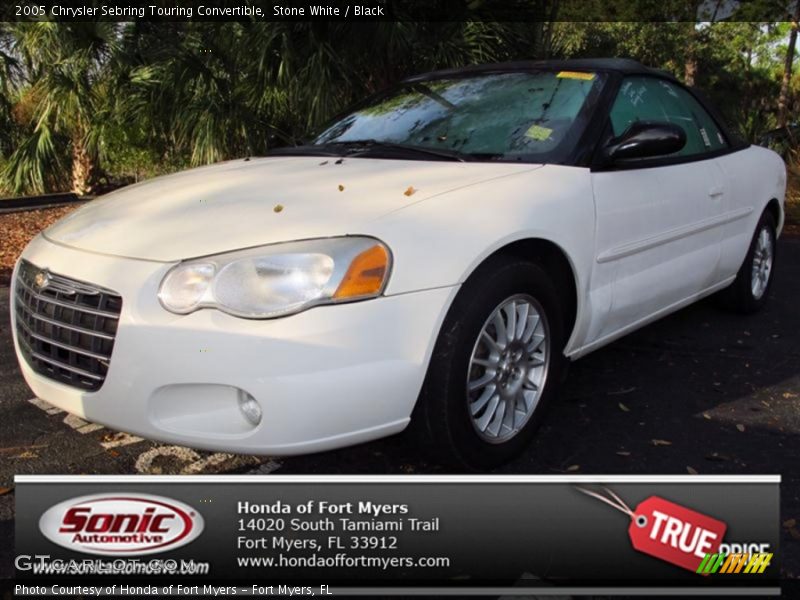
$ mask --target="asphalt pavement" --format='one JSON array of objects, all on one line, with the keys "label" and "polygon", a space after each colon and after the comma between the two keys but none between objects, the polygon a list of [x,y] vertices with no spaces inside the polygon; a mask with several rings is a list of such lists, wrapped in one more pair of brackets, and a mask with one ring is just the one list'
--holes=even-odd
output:
[{"label": "asphalt pavement", "polygon": [[[536,440],[520,458],[500,470],[504,473],[547,474],[567,473],[586,474],[782,474],[782,558],[786,577],[800,576],[800,376],[800,238],[781,240],[769,306],[758,315],[744,316],[724,312],[710,299],[676,313],[574,363],[562,399],[554,405]],[[203,452],[152,442],[87,423],[34,399],[21,377],[13,354],[8,313],[8,288],[0,288],[0,540],[12,539],[13,474],[144,473],[217,473],[228,472],[350,474],[441,473],[421,449],[403,435],[339,451],[286,459]],[[0,557],[0,577],[7,576],[5,557]],[[4,543],[0,555],[12,551]]]}]

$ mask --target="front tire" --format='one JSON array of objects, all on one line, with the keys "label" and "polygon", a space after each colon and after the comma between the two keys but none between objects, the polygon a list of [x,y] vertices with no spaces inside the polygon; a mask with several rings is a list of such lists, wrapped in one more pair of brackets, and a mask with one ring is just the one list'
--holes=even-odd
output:
[{"label": "front tire", "polygon": [[461,288],[446,318],[436,344],[423,388],[414,415],[415,424],[423,431],[425,443],[445,465],[478,470],[488,469],[506,462],[520,453],[530,442],[561,381],[567,361],[563,355],[564,325],[560,299],[552,281],[545,271],[536,264],[516,258],[494,257],[480,267]]},{"label": "front tire", "polygon": [[765,306],[772,283],[776,253],[776,225],[774,217],[769,211],[765,211],[761,217],[757,226],[746,257],[733,283],[721,293],[720,299],[725,307],[743,314],[753,314]]}]

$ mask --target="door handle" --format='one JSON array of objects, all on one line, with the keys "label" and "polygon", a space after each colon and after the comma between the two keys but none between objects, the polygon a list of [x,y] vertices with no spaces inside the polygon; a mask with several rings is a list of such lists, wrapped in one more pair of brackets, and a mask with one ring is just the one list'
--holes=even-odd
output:
[{"label": "door handle", "polygon": [[724,194],[724,190],[721,186],[719,187],[715,187],[710,189],[708,193],[709,197],[714,198],[720,197]]}]

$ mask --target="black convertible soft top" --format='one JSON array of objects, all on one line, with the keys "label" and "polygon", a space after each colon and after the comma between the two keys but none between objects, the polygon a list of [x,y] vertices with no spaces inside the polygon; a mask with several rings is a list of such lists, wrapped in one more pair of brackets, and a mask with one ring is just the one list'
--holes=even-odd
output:
[{"label": "black convertible soft top", "polygon": [[533,70],[538,70],[614,72],[626,75],[639,74],[655,75],[672,80],[677,81],[673,75],[666,71],[647,67],[632,59],[610,58],[595,58],[589,59],[518,61],[500,63],[476,65],[435,71],[410,77],[403,81],[410,82],[453,77],[461,77],[486,73],[494,73]]}]

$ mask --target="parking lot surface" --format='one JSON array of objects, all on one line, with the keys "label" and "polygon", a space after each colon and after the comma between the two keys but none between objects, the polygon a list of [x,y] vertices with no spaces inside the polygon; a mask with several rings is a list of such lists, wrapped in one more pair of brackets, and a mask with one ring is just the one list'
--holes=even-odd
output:
[{"label": "parking lot surface", "polygon": [[[782,558],[786,577],[800,576],[800,338],[800,238],[781,240],[771,300],[763,313],[745,317],[721,311],[711,298],[641,330],[573,364],[563,398],[554,405],[538,437],[522,457],[500,470],[504,473],[782,474]],[[442,471],[405,434],[357,447],[316,455],[283,459],[203,452],[152,442],[82,421],[33,398],[21,377],[12,348],[8,310],[8,287],[0,288],[0,539],[11,539],[13,509],[13,478],[14,474],[278,472],[282,474],[433,473]]]}]

